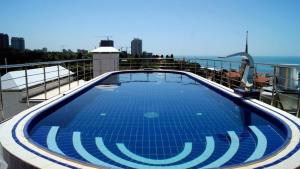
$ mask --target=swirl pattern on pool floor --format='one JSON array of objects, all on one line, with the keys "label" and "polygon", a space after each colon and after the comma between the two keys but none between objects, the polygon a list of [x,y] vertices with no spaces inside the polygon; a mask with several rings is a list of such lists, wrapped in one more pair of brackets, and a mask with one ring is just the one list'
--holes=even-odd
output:
[{"label": "swirl pattern on pool floor", "polygon": [[[213,153],[215,146],[214,138],[209,135],[206,139],[206,147],[204,152],[196,158],[190,161],[181,164],[173,165],[170,163],[176,163],[185,158],[189,155],[192,150],[192,143],[189,142],[184,144],[183,151],[174,157],[167,159],[151,159],[145,158],[130,151],[126,147],[123,143],[117,143],[116,145],[122,153],[131,158],[137,162],[128,161],[119,157],[113,153],[106,147],[102,138],[100,137],[96,137],[95,140],[96,145],[100,152],[110,159],[125,166],[133,168],[154,168],[152,169],[161,168],[170,168],[174,169],[189,168],[196,166],[200,164],[209,158]],[[235,132],[231,131],[228,131],[228,136],[229,134],[231,144],[225,154],[224,154],[215,161],[205,166],[200,167],[202,168],[216,168],[221,166],[230,160],[231,160],[238,150],[239,146],[239,139]],[[77,153],[83,158],[90,163],[111,168],[119,168],[116,166],[114,166],[102,161],[88,152],[84,147],[81,142],[82,138],[80,136],[81,132],[73,132],[73,141],[72,143]],[[252,130],[257,140],[256,147],[252,154],[245,162],[246,162],[258,159],[264,155],[267,146],[267,142],[266,138],[262,132],[255,126],[248,126]],[[55,152],[61,154],[65,154],[57,146],[56,137],[59,127],[55,126],[52,126],[49,131],[47,138],[47,145],[49,149]],[[153,166],[155,165],[162,165],[160,166]]]}]

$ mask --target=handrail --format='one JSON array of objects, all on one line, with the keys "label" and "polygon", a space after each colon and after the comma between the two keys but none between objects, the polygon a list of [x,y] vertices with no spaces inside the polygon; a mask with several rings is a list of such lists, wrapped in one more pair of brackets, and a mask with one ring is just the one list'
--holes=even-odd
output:
[{"label": "handrail", "polygon": [[[180,58],[120,58],[118,68],[121,70],[130,70],[148,68],[169,69],[189,71],[221,84],[230,88],[235,88],[240,86],[241,77],[228,77],[231,75],[225,72],[233,72],[231,71],[239,72],[241,62],[239,61],[226,60],[209,58],[202,58],[182,57]],[[47,95],[47,91],[51,90],[51,83],[57,80],[59,93],[62,85],[68,85],[71,90],[71,84],[74,80],[79,86],[79,80],[88,80],[93,78],[93,61],[92,57],[87,59],[76,59],[70,60],[50,61],[30,63],[5,65],[0,65],[1,75],[5,72],[4,69],[11,71],[18,70],[29,70],[33,68],[44,68],[42,73],[27,74],[27,78],[33,76],[44,75],[39,81],[43,85],[44,99],[50,98]],[[290,79],[290,77],[281,77],[276,74],[275,67],[280,66],[290,66],[300,68],[300,64],[295,64],[291,65],[281,64],[255,63],[255,69],[258,70],[263,67],[263,72],[256,72],[253,80],[253,84],[255,88],[259,89],[263,86],[275,86],[273,91],[277,92],[276,90],[278,90],[276,86],[281,87],[281,84],[277,84],[277,80],[288,79],[292,82],[300,81],[300,79]],[[0,111],[3,110],[2,94],[7,91],[3,89],[2,83],[7,81],[25,77],[24,75],[20,77],[13,77],[9,79],[0,79],[0,105],[1,103]],[[51,66],[58,66],[58,65],[62,66],[68,70],[68,74],[62,74],[58,72],[59,68],[54,71],[46,71],[44,67]],[[32,96],[30,84],[37,82],[30,80],[20,86],[26,86],[26,98],[28,95]],[[50,72],[57,73],[53,80],[48,82],[46,74]],[[269,79],[267,81],[257,82],[255,78],[262,76]],[[272,92],[272,103],[277,103],[276,97],[276,93]],[[18,86],[11,86],[12,89]],[[299,97],[294,98],[300,100]],[[27,97],[26,101],[29,105]],[[63,77],[66,79],[59,79]],[[299,102],[299,109],[300,107],[300,101]],[[114,67],[116,66],[114,61]],[[292,96],[287,96],[288,98]]]},{"label": "handrail", "polygon": [[23,67],[28,66],[26,67],[33,66],[50,65],[54,65],[66,63],[78,62],[79,60],[79,62],[86,61],[90,61],[93,59],[77,59],[73,60],[69,60],[57,61],[53,61],[39,62],[29,63],[17,64],[1,65],[0,64],[0,69],[13,68]]},{"label": "handrail", "polygon": [[[92,58],[88,59],[76,59],[70,60],[54,61],[36,62],[32,63],[14,64],[4,65],[0,65],[0,69],[24,67],[25,66],[33,66],[50,65],[54,65],[66,63],[80,62],[85,61],[92,61]],[[218,59],[202,58],[191,58],[183,57],[181,58],[120,58],[120,61],[129,60],[158,60],[183,61],[197,60],[202,61],[211,61],[220,62],[227,63],[225,62],[231,63],[235,63],[240,64],[240,62],[239,61],[225,60]],[[271,64],[265,63],[255,62],[255,65],[270,66],[287,66],[300,67],[300,64]]]}]

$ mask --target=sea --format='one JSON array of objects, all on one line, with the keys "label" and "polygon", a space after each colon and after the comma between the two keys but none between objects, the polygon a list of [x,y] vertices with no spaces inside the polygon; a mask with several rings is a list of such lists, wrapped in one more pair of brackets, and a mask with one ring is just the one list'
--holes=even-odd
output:
[{"label": "sea", "polygon": [[[291,65],[295,66],[298,71],[300,72],[300,56],[252,56],[255,64],[256,72],[266,74],[272,74],[274,69],[274,65]],[[182,57],[174,57],[177,58],[184,58],[187,60],[191,59],[191,61],[194,61],[198,63],[203,67],[216,68],[216,70],[221,68],[226,69],[234,69],[238,70],[240,65],[241,57],[224,58],[220,58],[216,56],[188,56],[184,57],[180,56]],[[209,61],[205,60],[209,58]],[[216,61],[211,61],[214,60]],[[226,62],[229,61],[231,62]]]}]

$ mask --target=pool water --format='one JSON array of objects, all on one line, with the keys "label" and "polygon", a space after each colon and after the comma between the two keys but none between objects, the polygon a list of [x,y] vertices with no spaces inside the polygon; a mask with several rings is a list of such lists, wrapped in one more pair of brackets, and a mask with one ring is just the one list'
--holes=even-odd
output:
[{"label": "pool water", "polygon": [[46,117],[40,116],[28,129],[28,134],[34,142],[54,152],[83,162],[110,168],[164,168],[168,169],[175,168],[214,168],[241,164],[263,158],[278,150],[285,142],[287,135],[282,126],[275,119],[268,121],[261,111],[245,105],[240,101],[231,99],[216,91],[199,81],[180,73],[145,72],[141,73],[119,73],[111,75],[80,95],[50,111]]}]

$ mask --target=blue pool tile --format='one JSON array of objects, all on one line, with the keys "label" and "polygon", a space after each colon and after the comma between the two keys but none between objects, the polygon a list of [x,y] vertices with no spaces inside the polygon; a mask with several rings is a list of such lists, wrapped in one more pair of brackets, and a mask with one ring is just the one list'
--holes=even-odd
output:
[{"label": "blue pool tile", "polygon": [[[256,113],[257,110],[252,110],[245,107],[212,90],[206,86],[185,75],[170,73],[124,73],[114,75],[99,83],[94,87],[60,107],[48,116],[40,120],[29,132],[31,139],[47,149],[47,136],[52,126],[60,126],[56,137],[57,145],[65,155],[71,158],[86,162],[89,162],[77,152],[72,142],[73,132],[80,132],[83,146],[90,155],[109,164],[123,168],[130,168],[113,160],[101,153],[96,145],[95,138],[101,137],[106,147],[115,155],[129,162],[146,165],[146,163],[135,160],[127,156],[118,149],[117,143],[122,143],[134,153],[145,158],[154,159],[165,159],[173,157],[181,152],[186,142],[192,143],[192,151],[186,158],[167,165],[160,164],[152,166],[169,166],[182,165],[195,159],[205,151],[207,145],[206,140],[208,136],[213,138],[215,146],[213,153],[204,161],[193,166],[197,168],[208,165],[222,157],[229,149],[231,142],[228,131],[234,132],[238,136],[239,147],[232,157],[225,162],[222,166],[241,164],[251,156],[257,144],[257,140],[248,126],[256,126],[265,136],[269,140],[264,156],[271,154],[284,143],[286,137],[281,129]],[[112,85],[113,90],[109,90],[101,85]]]}]

